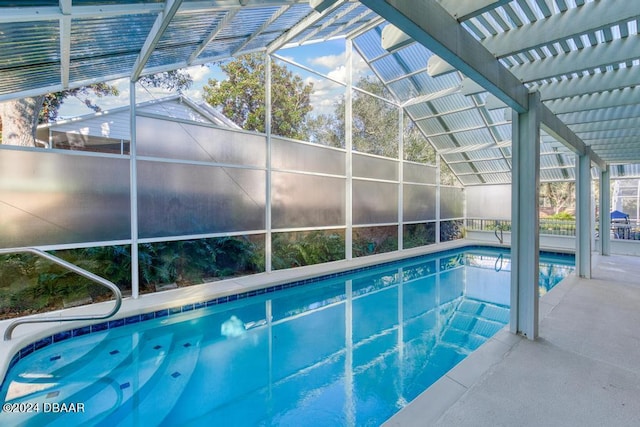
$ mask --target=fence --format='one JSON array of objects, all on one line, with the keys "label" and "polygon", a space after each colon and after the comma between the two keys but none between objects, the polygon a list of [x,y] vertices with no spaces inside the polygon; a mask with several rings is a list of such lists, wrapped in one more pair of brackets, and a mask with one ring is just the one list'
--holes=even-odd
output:
[{"label": "fence", "polygon": [[[543,218],[539,220],[539,230],[540,234],[549,235],[575,236],[576,226],[575,220],[563,220]],[[507,231],[511,230],[511,220],[481,219],[467,219],[467,229],[475,231],[493,231],[498,230]]]}]

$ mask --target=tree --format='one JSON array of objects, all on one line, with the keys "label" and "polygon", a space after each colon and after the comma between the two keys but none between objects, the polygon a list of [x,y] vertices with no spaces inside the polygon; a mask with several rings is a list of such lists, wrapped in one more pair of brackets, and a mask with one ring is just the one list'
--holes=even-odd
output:
[{"label": "tree", "polygon": [[[352,106],[353,121],[352,126],[352,136],[353,148],[357,151],[394,158],[398,156],[399,110],[396,106],[377,97],[358,91],[354,91]],[[368,92],[383,98],[390,98],[390,95],[382,83],[368,78],[360,78],[356,86]]]},{"label": "tree", "polygon": [[[49,122],[57,119],[59,110],[66,98],[76,97],[89,108],[97,112],[102,110],[92,99],[93,96],[99,98],[111,95],[116,96],[120,93],[115,86],[105,83],[97,83],[87,86],[33,97],[29,97],[0,103],[0,123],[2,131],[2,143],[7,145],[36,146],[36,132],[38,124]],[[138,81],[148,86],[159,87],[181,91],[187,89],[192,83],[192,79],[188,73],[182,70],[176,70],[143,77]]]},{"label": "tree", "polygon": [[542,199],[542,205],[552,207],[554,215],[567,210],[568,209],[575,209],[575,182],[565,181],[567,182],[548,182],[540,184],[540,196]]},{"label": "tree", "polygon": [[[266,112],[265,103],[265,62],[263,54],[252,54],[241,56],[229,62],[220,64],[221,70],[229,77],[224,80],[210,79],[204,87],[204,99],[211,105],[215,107],[221,107],[224,114],[244,129],[261,132],[265,132],[265,116]],[[306,115],[311,111],[310,96],[313,91],[312,83],[305,84],[303,80],[285,67],[272,62],[272,88],[271,92],[272,102],[272,133],[276,135],[298,139],[308,139],[305,124]]]},{"label": "tree", "polygon": [[[352,139],[353,147],[356,151],[390,157],[398,157],[398,148],[399,112],[397,107],[381,98],[389,98],[389,94],[383,84],[368,78],[360,78],[356,86],[370,93],[354,91],[352,102]],[[312,141],[333,146],[343,146],[345,131],[345,101],[344,96],[335,106],[333,114],[325,114],[309,119],[307,123]]]}]

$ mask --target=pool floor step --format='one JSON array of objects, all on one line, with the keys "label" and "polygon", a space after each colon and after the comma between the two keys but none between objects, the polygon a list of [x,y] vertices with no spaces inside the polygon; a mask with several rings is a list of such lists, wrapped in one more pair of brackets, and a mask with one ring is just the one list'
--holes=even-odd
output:
[{"label": "pool floor step", "polygon": [[[62,378],[65,381],[82,383],[93,377],[104,376],[114,369],[127,358],[131,350],[129,346],[130,337],[121,337],[114,339],[110,339],[106,345],[103,340],[97,343],[87,352],[85,347],[80,349],[81,357],[75,357],[62,349],[57,351],[53,357],[45,353],[34,360],[36,368],[28,371],[17,377],[11,378],[11,382],[8,386],[7,401],[12,402],[25,402],[34,398],[38,398],[45,394],[54,393],[56,386]],[[103,363],[96,366],[90,362],[101,356]],[[34,390],[29,393],[14,393],[14,388],[20,388],[27,391]],[[49,366],[47,369],[45,359],[49,359]]]},{"label": "pool floor step", "polygon": [[[96,352],[103,346],[109,334],[93,334],[79,338],[75,342],[72,350],[68,341],[43,348],[31,354],[19,362],[18,367],[28,362],[28,370],[15,379],[19,384],[41,383],[43,379],[50,378],[68,366],[72,366],[71,372],[77,370],[77,364],[82,365],[84,360],[91,359]],[[24,396],[25,391],[28,391],[29,387],[21,387],[24,391],[16,392],[15,386],[13,390],[9,388],[6,397],[7,402]],[[4,385],[9,387],[11,378],[8,378],[9,382]]]},{"label": "pool floor step", "polygon": [[[58,376],[49,380],[53,386],[17,401],[25,403],[39,403],[41,411],[45,404],[50,405],[62,403],[83,403],[84,410],[82,414],[73,414],[76,420],[87,420],[92,417],[106,415],[131,398],[131,390],[127,390],[133,383],[132,373],[137,373],[136,383],[145,384],[161,364],[166,355],[166,351],[160,353],[157,348],[170,349],[172,334],[168,334],[142,344],[142,348],[137,344],[131,348],[131,337],[127,336],[112,340],[109,348],[118,348],[123,351],[106,350],[92,362],[80,367],[74,372],[65,377]],[[16,425],[33,426],[68,426],[68,420],[53,412],[46,413],[41,412],[36,414],[21,414],[20,420],[16,419]],[[132,362],[137,360],[136,370],[126,369]]]},{"label": "pool floor step", "polygon": [[506,324],[479,316],[470,315],[465,313],[455,313],[448,324],[448,327],[463,331],[480,335],[486,338],[490,338],[492,336]]},{"label": "pool floor step", "polygon": [[[131,352],[130,337],[122,337],[109,340],[107,344],[102,340],[95,344],[90,351],[81,350],[82,357],[77,357],[66,355],[63,362],[58,361],[64,357],[58,351],[59,359],[51,355],[52,360],[50,371],[42,370],[42,359],[47,354],[39,355],[37,373],[28,373],[12,380],[8,387],[7,400],[8,403],[38,404],[41,409],[46,404],[52,404],[62,402],[72,402],[77,393],[92,386],[97,378],[105,377],[125,360]],[[13,413],[9,414],[2,412],[0,419],[0,423],[11,422],[5,425],[39,426],[44,425],[42,420],[53,413]],[[97,358],[102,361],[98,364],[94,363]],[[13,390],[19,390],[16,394]]]},{"label": "pool floor step", "polygon": [[[83,418],[87,425],[94,425],[117,411],[123,406],[127,406],[136,395],[136,391],[144,387],[161,369],[171,347],[173,339],[173,334],[166,334],[144,342],[133,350],[130,358],[107,376],[101,379],[96,385],[86,388],[71,398],[73,400],[83,402],[86,408]],[[61,418],[48,425],[52,427],[62,427],[66,426]]]},{"label": "pool floor step", "polygon": [[158,368],[153,377],[135,392],[135,404],[120,404],[118,409],[99,420],[91,420],[90,424],[105,427],[122,426],[159,425],[171,411],[186,387],[199,359],[202,335],[196,335],[175,340],[173,346],[164,360],[162,366]]}]

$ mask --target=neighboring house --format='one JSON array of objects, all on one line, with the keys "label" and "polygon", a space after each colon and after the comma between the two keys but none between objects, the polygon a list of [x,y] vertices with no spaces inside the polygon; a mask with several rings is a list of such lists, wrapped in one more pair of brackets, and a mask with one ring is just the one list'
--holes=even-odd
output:
[{"label": "neighboring house", "polygon": [[[129,152],[130,133],[130,108],[126,106],[75,118],[46,124],[39,126],[37,132],[37,139],[40,144],[53,148],[125,154]],[[221,113],[203,101],[198,102],[181,95],[176,95],[156,100],[142,103],[136,106],[137,113],[141,115],[191,121],[235,129],[241,129],[237,125]]]}]

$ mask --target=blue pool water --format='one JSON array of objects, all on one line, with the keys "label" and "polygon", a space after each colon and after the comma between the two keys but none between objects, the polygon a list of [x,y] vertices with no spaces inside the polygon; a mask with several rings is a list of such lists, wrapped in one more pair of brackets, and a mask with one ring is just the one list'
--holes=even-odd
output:
[{"label": "blue pool water", "polygon": [[[468,249],[463,252],[446,252],[356,272],[319,282],[72,338],[40,349],[19,360],[7,375],[0,391],[3,403],[11,405],[0,413],[0,425],[51,426],[95,425],[102,426],[277,426],[373,426],[383,423],[509,322],[510,253],[494,249]],[[544,294],[573,269],[573,257],[542,255],[540,269],[540,291]]]}]

